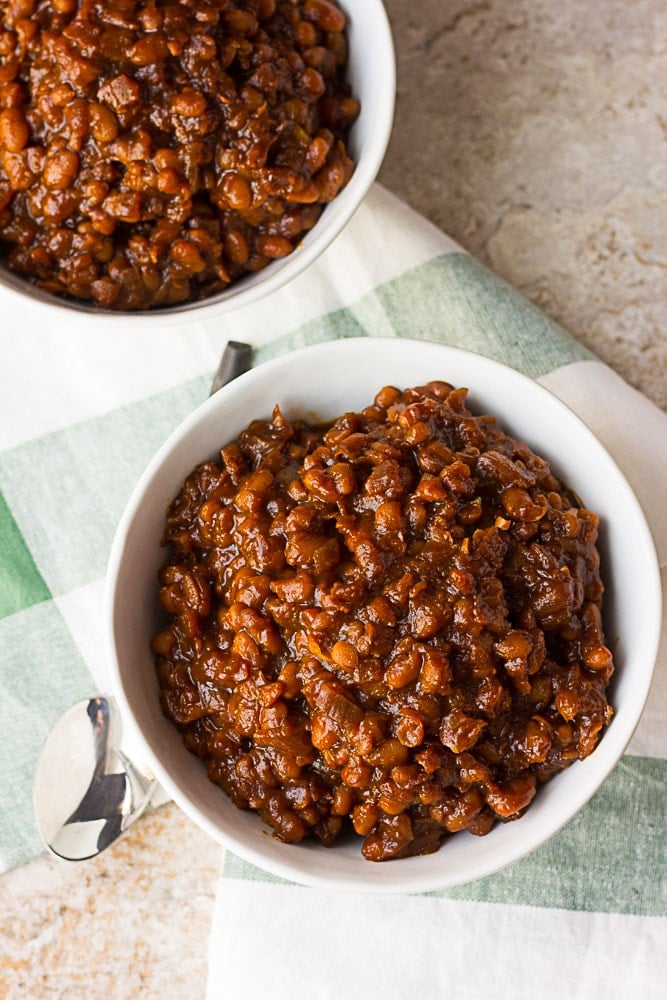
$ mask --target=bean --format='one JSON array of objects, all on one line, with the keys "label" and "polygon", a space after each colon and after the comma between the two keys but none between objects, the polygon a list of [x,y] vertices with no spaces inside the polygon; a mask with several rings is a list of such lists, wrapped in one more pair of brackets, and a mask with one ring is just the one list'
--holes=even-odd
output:
[{"label": "bean", "polygon": [[258,23],[257,18],[253,12],[249,10],[235,9],[229,9],[223,12],[223,18],[226,24],[232,31],[237,32],[242,35],[252,35],[256,33],[258,28]]},{"label": "bean", "polygon": [[402,745],[412,748],[420,746],[423,742],[425,734],[424,722],[419,713],[413,709],[406,707],[401,710],[400,717],[396,725],[396,736]]},{"label": "bean", "polygon": [[243,177],[237,173],[233,172],[229,172],[225,176],[220,186],[221,193],[228,206],[232,209],[238,211],[243,211],[249,209],[253,199],[252,188],[249,182]]},{"label": "bean", "polygon": [[170,257],[185,271],[191,274],[201,273],[206,267],[206,262],[196,247],[190,240],[180,239],[174,242],[170,250]]},{"label": "bean", "polygon": [[303,48],[313,47],[317,40],[317,31],[313,23],[301,19],[297,24],[295,30],[295,38],[299,45]]},{"label": "bean", "polygon": [[74,182],[79,171],[79,158],[77,154],[68,150],[61,150],[46,161],[43,173],[43,181],[50,188],[56,190],[62,190],[71,186]]},{"label": "bean", "polygon": [[13,31],[5,30],[0,32],[0,56],[6,57],[11,55],[16,47],[17,39],[16,35]]},{"label": "bean", "polygon": [[355,807],[352,812],[352,822],[356,833],[362,836],[367,836],[373,828],[379,815],[378,808],[371,803],[365,803]]},{"label": "bean", "polygon": [[501,785],[490,783],[485,797],[488,804],[495,813],[504,818],[512,817],[525,808],[532,800],[536,791],[535,780],[532,775],[520,775]]},{"label": "bean", "polygon": [[16,22],[22,19],[31,17],[34,14],[37,4],[36,0],[14,0],[10,5],[9,17]]},{"label": "bean", "polygon": [[409,758],[407,748],[396,738],[389,738],[378,749],[373,751],[368,757],[369,762],[375,766],[386,768],[391,768],[397,765],[404,764]]},{"label": "bean", "polygon": [[419,675],[420,687],[424,692],[434,694],[446,694],[450,690],[452,678],[451,668],[447,657],[442,651],[435,649],[427,649],[423,655],[423,661]]},{"label": "bean", "polygon": [[18,153],[27,145],[30,135],[29,126],[22,111],[17,108],[12,107],[4,110],[0,113],[0,146],[12,153]]},{"label": "bean", "polygon": [[278,235],[266,235],[259,237],[257,243],[260,253],[269,258],[274,259],[284,257],[290,254],[294,248],[288,239]]},{"label": "bean", "polygon": [[181,191],[182,185],[182,179],[175,169],[171,168],[166,168],[159,171],[156,180],[156,185],[159,191],[171,195],[177,195]]},{"label": "bean", "polygon": [[230,230],[225,235],[225,250],[227,255],[232,262],[238,266],[241,266],[247,262],[250,254],[248,243],[243,233],[239,230]]},{"label": "bean", "polygon": [[309,99],[322,97],[326,90],[326,84],[320,72],[311,66],[304,69],[299,82],[299,90],[307,95]]},{"label": "bean", "polygon": [[354,798],[351,790],[342,786],[337,786],[334,792],[331,809],[332,815],[344,816],[348,815],[354,804]]},{"label": "bean", "polygon": [[72,87],[66,83],[64,83],[57,86],[52,90],[50,95],[52,103],[59,107],[64,107],[76,98],[76,93]]},{"label": "bean", "polygon": [[504,511],[510,518],[530,522],[540,520],[546,512],[546,506],[533,501],[526,490],[516,487],[510,486],[501,494],[501,501]]},{"label": "bean", "polygon": [[0,155],[0,160],[10,183],[12,189],[15,191],[25,190],[31,186],[35,179],[34,175],[28,166],[24,155],[18,153],[2,152]]},{"label": "bean", "polygon": [[112,142],[118,137],[119,125],[118,120],[111,108],[97,102],[92,102],[89,109],[91,133],[98,142]]},{"label": "bean", "polygon": [[110,194],[103,203],[103,208],[106,213],[119,221],[130,223],[138,222],[141,217],[141,195],[137,192],[120,192],[118,193]]},{"label": "bean", "polygon": [[483,730],[487,724],[484,720],[474,719],[459,710],[455,710],[448,715],[444,717],[440,726],[439,733],[441,742],[455,753],[459,753],[471,749],[477,742]]},{"label": "bean", "polygon": [[[0,85],[10,83],[15,80],[19,72],[20,66],[19,58],[8,58],[3,66],[0,66]],[[10,52],[14,46],[13,38],[8,38],[9,43],[7,47]],[[0,35],[0,55],[2,47],[2,35]],[[10,36],[8,32],[6,36]]]},{"label": "bean", "polygon": [[345,16],[341,10],[332,3],[327,0],[306,0],[304,7],[304,13],[306,17],[313,21],[316,26],[322,31],[331,32],[342,32],[345,26],[346,22]]},{"label": "bean", "polygon": [[166,59],[170,53],[166,37],[160,35],[155,32],[148,36],[138,39],[130,49],[128,55],[130,60],[136,65],[142,67],[159,63]]},{"label": "bean", "polygon": [[186,89],[173,96],[170,101],[170,109],[173,114],[183,117],[197,117],[203,114],[206,108],[206,100],[203,94],[193,89]]},{"label": "bean", "polygon": [[359,666],[359,656],[354,646],[348,642],[344,641],[338,641],[333,646],[331,652],[331,658],[336,665],[345,671],[353,671]]},{"label": "bean", "polygon": [[320,44],[306,49],[303,53],[304,61],[306,65],[319,71],[323,76],[328,77],[335,73],[337,65],[335,55],[328,49]]}]

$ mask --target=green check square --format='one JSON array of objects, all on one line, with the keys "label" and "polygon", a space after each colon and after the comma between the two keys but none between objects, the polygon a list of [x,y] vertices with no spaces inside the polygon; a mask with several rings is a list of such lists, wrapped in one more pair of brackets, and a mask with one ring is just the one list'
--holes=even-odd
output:
[{"label": "green check square", "polygon": [[6,501],[4,495],[0,491],[0,619],[49,599],[51,594],[36,565],[29,549]]},{"label": "green check square", "polygon": [[[152,456],[178,423],[206,397],[209,377],[200,377],[157,395],[30,441],[0,454],[0,474],[7,503],[41,578],[49,586],[45,596],[59,596],[103,576],[114,532],[131,491]],[[11,572],[14,558],[10,553],[5,561]]]},{"label": "green check square", "polygon": [[74,703],[95,693],[95,685],[54,601],[44,602],[0,620],[0,690],[2,694],[0,701],[0,872],[24,862],[43,851],[33,815],[32,788],[35,769],[42,747],[57,718]]}]

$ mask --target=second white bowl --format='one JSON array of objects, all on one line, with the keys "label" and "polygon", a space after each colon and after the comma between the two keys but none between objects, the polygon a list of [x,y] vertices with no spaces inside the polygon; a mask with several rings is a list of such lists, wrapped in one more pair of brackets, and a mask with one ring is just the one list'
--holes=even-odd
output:
[{"label": "second white bowl", "polygon": [[[117,698],[126,721],[137,729],[146,758],[166,790],[197,824],[240,856],[273,873],[306,884],[358,891],[403,892],[449,887],[487,875],[530,852],[555,833],[584,805],[617,763],[639,719],[651,680],[660,626],[660,582],[653,543],[638,502],[616,465],[586,426],[551,393],[512,369],[472,353],[429,343],[368,338],[334,342],[287,354],[240,377],[201,405],[171,436],[150,464],[136,488],[118,528],[109,563],[106,601],[107,639]],[[614,649],[616,669],[609,695],[616,714],[593,754],[547,782],[520,821],[498,825],[483,839],[464,832],[447,839],[436,854],[376,864],[363,860],[358,843],[346,843],[326,849],[312,842],[289,846],[272,838],[255,813],[241,812],[207,779],[204,765],[184,748],[178,730],[161,713],[150,642],[158,622],[156,575],[165,555],[160,546],[166,507],[197,462],[213,456],[254,418],[268,417],[277,402],[289,418],[304,416],[325,420],[368,404],[384,384],[405,388],[438,378],[470,389],[469,407],[495,415],[506,432],[524,440],[551,463],[553,472],[601,517],[600,543],[605,590],[605,632]]]}]

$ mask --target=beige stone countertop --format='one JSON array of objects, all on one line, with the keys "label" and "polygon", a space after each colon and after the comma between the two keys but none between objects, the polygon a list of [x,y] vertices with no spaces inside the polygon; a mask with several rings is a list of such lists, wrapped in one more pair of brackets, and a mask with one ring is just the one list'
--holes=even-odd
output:
[{"label": "beige stone countertop", "polygon": [[[661,0],[385,0],[394,30],[398,67],[398,93],[394,131],[380,180],[526,295],[663,408],[667,409],[667,7]],[[180,1000],[205,996],[208,933],[221,850],[170,804],[147,815],[119,842],[94,861],[72,865],[46,856],[3,876],[0,882],[0,1000],[90,1000],[97,998]]]}]

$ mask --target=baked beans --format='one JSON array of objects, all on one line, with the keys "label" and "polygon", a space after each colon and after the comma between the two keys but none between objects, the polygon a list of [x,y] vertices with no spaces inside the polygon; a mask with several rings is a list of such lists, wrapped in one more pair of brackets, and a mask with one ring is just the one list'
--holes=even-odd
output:
[{"label": "baked beans", "polygon": [[254,421],[214,460],[197,465],[168,509],[164,541],[170,553],[160,573],[159,601],[169,620],[153,640],[162,709],[181,729],[186,746],[206,763],[209,777],[241,808],[255,809],[285,842],[312,836],[329,846],[347,825],[363,838],[362,855],[376,861],[435,851],[445,837],[462,830],[485,835],[497,821],[515,820],[528,808],[542,782],[593,751],[612,714],[605,691],[614,666],[601,626],[602,587],[596,543],[599,519],[553,476],[548,464],[525,444],[503,433],[493,417],[470,412],[465,390],[436,381],[404,391],[385,386],[366,408],[321,427],[287,419],[277,407],[271,419]]},{"label": "baked beans", "polygon": [[90,301],[109,310],[138,310],[207,298],[241,277],[291,253],[350,177],[354,166],[346,148],[347,134],[360,109],[345,80],[347,50],[344,13],[331,0],[8,0],[0,8],[0,245],[9,267],[55,295]]}]

